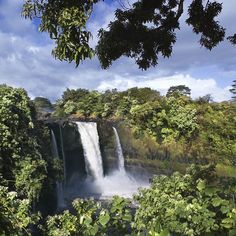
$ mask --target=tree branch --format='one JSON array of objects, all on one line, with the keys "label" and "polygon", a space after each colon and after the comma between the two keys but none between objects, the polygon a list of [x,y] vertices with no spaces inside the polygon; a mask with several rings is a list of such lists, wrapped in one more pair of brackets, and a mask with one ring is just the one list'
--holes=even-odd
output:
[{"label": "tree branch", "polygon": [[176,20],[180,20],[179,19],[183,13],[184,7],[184,0],[180,0],[177,12],[176,16]]}]

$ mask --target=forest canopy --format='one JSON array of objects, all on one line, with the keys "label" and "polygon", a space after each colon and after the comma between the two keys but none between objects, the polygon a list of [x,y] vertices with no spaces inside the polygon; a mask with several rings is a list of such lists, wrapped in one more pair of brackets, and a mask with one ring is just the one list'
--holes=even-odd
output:
[{"label": "forest canopy", "polygon": [[[236,121],[235,116],[236,111],[234,102],[225,102],[217,103],[212,101],[211,95],[200,97],[194,100],[189,96],[191,91],[189,88],[183,85],[170,87],[166,96],[161,96],[158,91],[147,88],[138,88],[136,87],[120,92],[115,89],[106,91],[103,93],[96,91],[91,91],[84,89],[67,89],[62,95],[55,105],[55,111],[52,116],[86,120],[108,120],[114,122],[125,122],[126,126],[131,128],[134,135],[137,139],[144,140],[148,137],[149,139],[153,140],[155,144],[153,148],[147,147],[144,141],[143,148],[145,154],[143,158],[166,160],[173,160],[186,163],[222,163],[235,164],[236,147],[235,144],[236,135],[235,128]],[[128,145],[133,146],[134,144],[127,138]],[[136,151],[134,157],[136,159],[140,151]],[[155,151],[157,148],[160,152],[159,154]]]},{"label": "forest canopy", "polygon": [[215,47],[226,38],[233,44],[236,44],[236,34],[232,35],[226,35],[226,28],[220,24],[217,19],[221,12],[224,4],[217,1],[207,0],[193,0],[189,1],[183,0],[143,0],[135,1],[132,5],[123,3],[115,12],[115,20],[110,22],[107,29],[97,29],[99,39],[96,48],[92,48],[89,43],[92,37],[97,37],[89,32],[88,27],[90,18],[93,13],[94,5],[102,1],[100,0],[75,0],[71,1],[63,0],[25,0],[22,11],[23,16],[32,20],[36,19],[40,21],[39,31],[49,33],[50,38],[55,41],[55,47],[52,52],[53,56],[58,59],[73,62],[78,66],[81,62],[87,58],[91,58],[96,54],[100,61],[102,68],[107,68],[116,60],[122,56],[132,57],[139,68],[145,70],[152,66],[156,66],[160,56],[169,58],[172,54],[173,48],[177,40],[176,35],[177,30],[180,30],[180,19],[184,14],[184,10],[188,11],[185,21],[192,29],[194,34],[200,35],[200,45],[210,50]]}]

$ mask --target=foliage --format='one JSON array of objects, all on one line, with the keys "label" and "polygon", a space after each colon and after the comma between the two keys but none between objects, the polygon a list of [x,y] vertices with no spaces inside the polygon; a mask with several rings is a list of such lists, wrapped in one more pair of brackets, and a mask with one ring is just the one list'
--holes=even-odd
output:
[{"label": "foliage", "polygon": [[11,236],[18,235],[29,235],[30,231],[28,230],[28,226],[33,223],[35,223],[39,220],[37,215],[32,215],[30,212],[30,203],[28,199],[22,199],[18,198],[17,193],[13,191],[9,192],[8,188],[3,186],[0,186],[0,234],[3,235],[7,235]]},{"label": "foliage", "polygon": [[68,89],[67,90],[63,92],[62,98],[64,102],[70,101],[75,102],[79,102],[80,99],[84,99],[82,98],[87,95],[88,93],[89,95],[89,91],[85,89],[75,89],[77,90],[71,89],[72,90]]},{"label": "foliage", "polygon": [[17,89],[4,85],[0,85],[0,177],[1,175],[0,183],[1,187],[0,192],[1,196],[0,213],[0,229],[1,235],[24,235],[28,234],[29,228],[35,222],[34,212],[39,205],[39,202],[46,198],[45,193],[50,190],[53,191],[53,186],[55,182],[55,176],[50,175],[55,173],[55,168],[51,160],[49,133],[47,128],[35,119],[36,112],[26,92],[22,89]]},{"label": "foliage", "polygon": [[[135,197],[137,204],[137,208],[131,208],[130,201],[120,197],[114,197],[110,203],[104,209],[100,204],[90,200],[85,201],[78,199],[73,202],[73,206],[75,210],[75,215],[66,210],[62,214],[50,216],[47,221],[47,225],[46,229],[47,235],[84,235],[88,236],[103,235],[145,235],[156,236],[173,234],[174,235],[234,235],[236,228],[236,216],[235,199],[231,197],[236,194],[236,184],[235,179],[222,179],[216,178],[214,171],[214,166],[199,167],[193,166],[183,175],[176,172],[170,176],[157,176],[154,178],[150,188],[141,190]],[[225,187],[226,180],[229,185]]]},{"label": "foliage", "polygon": [[225,35],[225,30],[220,24],[219,26],[219,22],[214,19],[216,17],[221,13],[222,9],[222,4],[215,1],[212,2],[208,1],[204,7],[203,2],[202,0],[194,0],[190,5],[188,11],[189,17],[186,21],[187,24],[192,26],[193,28],[193,32],[197,34],[201,34],[200,43],[201,45],[210,50],[218,44],[224,39]]},{"label": "foliage", "polygon": [[139,205],[135,215],[135,221],[134,226],[142,232],[149,228],[153,232],[159,233],[162,229],[167,229],[171,233],[179,235],[204,235],[208,233],[213,233],[213,235],[228,235],[228,232],[236,228],[236,211],[234,199],[232,197],[232,193],[235,194],[235,179],[232,187],[234,188],[230,191],[224,190],[213,174],[211,166],[201,169],[192,167],[184,176],[176,172],[171,177],[163,176],[159,176],[154,178],[150,188],[141,190],[135,199],[138,201]]},{"label": "foliage", "polygon": [[86,28],[86,23],[88,20],[92,10],[93,6],[99,0],[94,0],[88,1],[84,0],[74,1],[51,1],[25,0],[22,13],[24,17],[32,19],[35,18],[41,18],[39,30],[42,32],[49,32],[50,38],[55,40],[56,46],[52,52],[54,56],[60,60],[67,60],[68,62],[75,61],[76,65],[86,58],[90,58],[94,55],[93,50],[88,44],[91,34]]},{"label": "foliage", "polygon": [[[215,1],[207,1],[206,5],[203,0],[191,0],[190,2],[183,0],[156,1],[152,0],[141,0],[135,2],[127,8],[122,10],[118,8],[115,12],[115,20],[110,23],[107,30],[99,29],[99,40],[96,48],[96,52],[103,68],[107,68],[116,60],[122,56],[127,56],[133,58],[139,67],[146,70],[151,66],[156,66],[160,56],[167,57],[171,57],[173,46],[176,41],[176,30],[180,29],[179,23],[185,9],[188,9],[186,23],[193,28],[193,32],[200,35],[200,44],[210,50],[224,40],[225,36],[225,30],[215,18],[222,12],[222,4]],[[51,39],[55,40],[56,45],[52,53],[56,58],[70,62],[74,61],[77,66],[85,59],[93,57],[95,52],[88,43],[92,37],[88,29],[89,19],[92,13],[94,5],[100,2],[99,0],[92,0],[88,1],[84,0],[69,1],[65,0],[25,0],[22,12],[23,16],[32,19],[40,19],[40,31],[49,33]],[[235,45],[235,35],[226,38]],[[189,5],[184,6],[185,3]]]},{"label": "foliage", "polygon": [[110,234],[115,236],[124,235],[130,230],[129,226],[132,219],[131,211],[129,207],[130,202],[123,198],[118,197],[114,197],[112,201],[107,208],[103,208],[99,203],[95,203],[93,200],[89,200],[85,201],[81,199],[77,199],[73,202],[73,206],[76,212],[75,216],[67,210],[60,215],[56,215],[48,217],[46,230],[46,234],[51,236],[62,235],[71,235],[100,236]]},{"label": "foliage", "polygon": [[232,98],[234,102],[236,99],[236,80],[234,80],[232,86],[233,87],[229,90],[232,94]]},{"label": "foliage", "polygon": [[41,109],[39,108],[43,109],[41,108],[51,109],[52,107],[52,105],[49,99],[42,97],[36,97],[33,101],[34,105],[36,109]]},{"label": "foliage", "polygon": [[31,108],[30,101],[26,93],[23,89],[15,89],[5,86],[0,86],[0,129],[0,171],[4,179],[6,179],[9,183],[8,185],[11,190],[15,189],[23,196],[25,196],[32,200],[37,198],[42,187],[42,183],[45,177],[45,172],[46,164],[42,157],[38,147],[37,138],[34,133],[33,109]]},{"label": "foliage", "polygon": [[168,90],[166,96],[169,97],[173,96],[176,97],[176,96],[178,97],[179,95],[186,96],[190,96],[191,91],[192,90],[187,87],[188,86],[183,85],[179,85],[177,86],[171,86]]},{"label": "foliage", "polygon": [[[235,109],[233,103],[213,103],[209,95],[195,101],[189,97],[190,89],[185,86],[175,86],[170,88],[168,96],[160,96],[159,92],[146,88],[131,88],[125,91],[119,92],[116,90],[108,90],[103,93],[78,89],[76,90],[66,90],[57,104],[55,114],[71,115],[79,119],[103,119],[115,121],[125,121],[125,125],[131,129],[131,134],[127,141],[127,130],[122,140],[126,140],[122,143],[126,155],[138,158],[147,159],[172,160],[189,163],[198,163],[205,164],[211,162],[223,162],[228,165],[235,163],[234,156],[236,155],[235,142],[236,135],[234,127],[235,123]],[[142,144],[137,145],[135,139],[139,139]],[[155,146],[150,143],[156,142]]]},{"label": "foliage", "polygon": [[[198,163],[203,164],[217,162],[217,168],[224,172],[222,166],[235,164],[236,147],[235,142],[236,135],[235,126],[235,103],[225,102],[220,103],[192,101],[190,97],[180,94],[173,96],[161,96],[157,91],[146,88],[132,88],[122,92],[114,90],[102,93],[80,89],[74,90],[67,89],[56,105],[56,114],[72,115],[76,114],[86,119],[101,119],[123,121],[118,126],[125,156],[134,159],[139,158],[146,163],[151,163],[149,159],[174,164],[177,160],[183,165],[191,163]],[[118,235],[166,235],[170,233],[176,235],[234,235],[236,230],[235,187],[235,179],[216,178],[213,165],[206,167],[191,167],[186,174],[175,173],[170,176],[158,176],[154,178],[150,188],[141,190],[135,198],[138,205],[137,209],[133,208],[129,200],[116,197],[104,207],[95,202],[78,199],[73,202],[73,210],[54,215],[48,217],[43,231],[45,235],[83,235],[87,236]],[[44,217],[48,215],[46,208],[52,207],[54,200],[52,196],[55,185],[55,180],[61,178],[60,163],[51,158],[50,136],[48,128],[35,119],[36,112],[26,93],[23,89],[15,89],[1,84],[0,92],[0,235],[30,235],[32,225],[38,222],[40,216],[34,212],[39,209]],[[42,208],[39,203],[44,203]]]},{"label": "foliage", "polygon": [[77,104],[75,102],[71,101],[67,101],[63,107],[64,108],[64,112],[67,114],[72,114],[76,112],[77,110]]},{"label": "foliage", "polygon": [[[204,146],[204,152],[206,157],[209,156],[209,158],[218,162],[225,162],[226,165],[228,161],[232,164],[235,163],[234,157],[235,155],[235,139],[236,135],[235,128],[235,109],[233,104],[227,103],[220,104],[216,104],[201,106],[199,110],[199,116],[198,120],[199,126],[199,135],[197,139],[198,145],[196,145],[196,149],[201,150]],[[202,147],[199,146],[200,143]]]},{"label": "foliage", "polygon": [[200,104],[209,103],[209,102],[213,102],[213,98],[212,98],[211,94],[207,94],[203,96],[198,98],[196,101]]}]

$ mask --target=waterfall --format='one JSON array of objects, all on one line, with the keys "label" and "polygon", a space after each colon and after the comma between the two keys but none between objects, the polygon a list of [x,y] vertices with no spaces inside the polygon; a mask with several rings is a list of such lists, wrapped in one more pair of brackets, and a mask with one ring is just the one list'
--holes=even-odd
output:
[{"label": "waterfall", "polygon": [[76,122],[81,138],[85,160],[87,174],[90,175],[96,179],[102,179],[103,177],[103,167],[102,160],[99,143],[99,138],[97,128],[97,124],[94,122]]},{"label": "waterfall", "polygon": [[52,147],[52,153],[53,157],[59,159],[58,148],[57,149],[57,144],[56,140],[55,135],[52,129],[51,130],[51,135],[52,141],[51,139]]},{"label": "waterfall", "polygon": [[67,177],[66,170],[66,162],[64,150],[63,136],[62,131],[61,125],[59,125],[60,135],[61,149],[63,160],[63,167],[64,179],[64,183],[66,183],[66,175]]},{"label": "waterfall", "polygon": [[120,141],[118,133],[115,127],[113,127],[114,132],[116,140],[116,150],[118,157],[118,162],[119,170],[123,172],[125,172],[124,159],[123,152]]},{"label": "waterfall", "polygon": [[[62,183],[57,181],[56,183],[57,199],[57,203],[59,208],[62,207],[64,207],[65,203],[64,205],[64,200],[63,185]],[[51,139],[52,145],[52,154],[54,158],[59,159],[58,149],[56,140],[55,135],[52,129],[51,130],[51,135],[52,141]]]}]

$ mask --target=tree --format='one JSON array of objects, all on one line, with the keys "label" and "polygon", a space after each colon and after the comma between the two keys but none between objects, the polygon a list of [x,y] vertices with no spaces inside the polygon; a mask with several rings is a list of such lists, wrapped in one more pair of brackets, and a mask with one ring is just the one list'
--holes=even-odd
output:
[{"label": "tree", "polygon": [[[92,36],[87,27],[90,16],[93,11],[93,6],[102,0],[76,0],[71,1],[63,0],[25,0],[22,13],[24,17],[32,19],[40,19],[40,25],[39,30],[42,32],[48,32],[50,36],[55,42],[56,46],[52,52],[55,58],[70,62],[74,61],[77,67],[85,58],[92,58],[96,52],[103,68],[108,68],[114,61],[122,56],[127,56],[133,58],[139,67],[146,70],[151,66],[156,66],[160,55],[164,57],[170,57],[172,53],[172,48],[176,41],[176,30],[180,29],[179,21],[184,12],[184,5],[189,3],[187,0],[170,0],[166,1],[146,0],[141,0],[137,1],[128,9],[122,10],[118,8],[115,12],[115,20],[110,23],[107,30],[99,29],[99,40],[95,51],[88,43]],[[200,45],[210,50],[216,46],[225,39],[225,30],[215,18],[222,12],[222,4],[212,0],[191,0],[190,3],[187,7],[188,11],[186,23],[193,28],[193,32],[200,35]],[[232,44],[236,44],[236,34],[227,38]]]},{"label": "tree", "polygon": [[39,151],[39,146],[35,134],[33,114],[29,99],[26,93],[23,89],[16,89],[6,86],[0,86],[0,160],[0,172],[3,178],[9,181],[8,187],[12,190],[17,190],[20,196],[26,196],[31,200],[35,200],[39,195],[45,175],[45,170],[46,164],[42,157],[41,153]]},{"label": "tree", "polygon": [[36,97],[33,101],[36,108],[40,109],[41,108],[51,109],[52,107],[52,105],[49,99],[42,97]]},{"label": "tree", "polygon": [[236,101],[236,80],[234,80],[232,86],[233,87],[229,90],[232,94],[232,97],[233,101]]},{"label": "tree", "polygon": [[206,95],[198,97],[196,100],[199,104],[201,104],[208,103],[213,101],[213,99],[211,95],[212,94],[206,94]]},{"label": "tree", "polygon": [[133,98],[134,99],[138,100],[140,103],[144,103],[150,101],[154,101],[160,98],[160,92],[157,91],[147,87],[141,88],[134,87],[127,90],[129,96]]},{"label": "tree", "polygon": [[67,90],[63,92],[62,99],[64,103],[68,102],[69,101],[77,102],[81,99],[83,99],[87,94],[88,96],[89,92],[87,89],[83,89],[81,88],[74,90],[76,89],[68,89],[67,87]]},{"label": "tree", "polygon": [[189,96],[190,96],[191,90],[191,89],[184,85],[179,85],[177,86],[171,86],[168,90],[166,96],[169,97],[178,95]]}]

